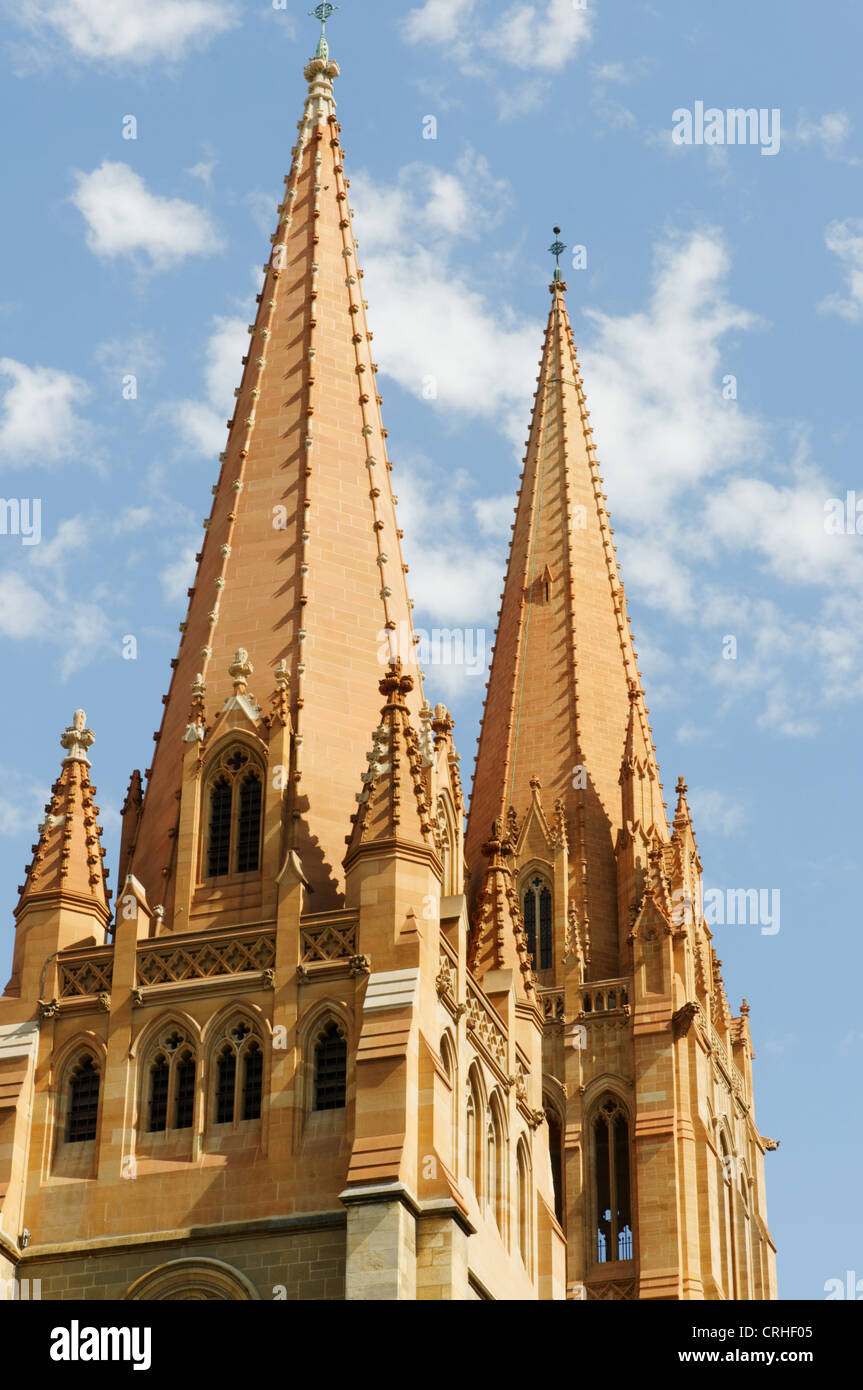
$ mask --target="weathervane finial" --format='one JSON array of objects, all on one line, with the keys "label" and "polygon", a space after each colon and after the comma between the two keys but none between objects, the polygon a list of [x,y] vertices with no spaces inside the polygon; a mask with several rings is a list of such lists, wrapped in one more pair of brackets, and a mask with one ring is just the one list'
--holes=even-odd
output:
[{"label": "weathervane finial", "polygon": [[550,253],[555,256],[556,262],[556,269],[554,275],[555,284],[561,282],[560,257],[567,248],[566,244],[560,241],[561,228],[557,226],[554,227],[555,240],[549,248]]},{"label": "weathervane finial", "polygon": [[329,55],[329,49],[326,37],[326,24],[333,14],[339,7],[326,0],[326,3],[319,3],[313,11],[309,12],[311,16],[321,20],[321,36],[315,56],[326,60]]}]

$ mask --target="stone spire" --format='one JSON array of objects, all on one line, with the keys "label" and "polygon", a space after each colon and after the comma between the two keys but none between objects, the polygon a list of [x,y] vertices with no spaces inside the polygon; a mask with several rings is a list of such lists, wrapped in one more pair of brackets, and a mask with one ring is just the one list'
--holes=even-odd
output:
[{"label": "stone spire", "polygon": [[86,715],[78,709],[71,724],[61,736],[61,745],[66,751],[59,779],[53,784],[51,800],[45,807],[46,817],[39,829],[39,841],[33,848],[33,859],[27,870],[26,883],[22,886],[16,917],[20,917],[26,907],[57,902],[60,898],[93,911],[105,924],[110,916],[107,877],[103,862],[105,852],[101,845],[102,830],[98,823],[99,809],[95,802],[95,789],[89,779],[90,765],[87,754],[94,741],[94,734],[86,725]]},{"label": "stone spire", "polygon": [[413,689],[413,677],[403,672],[401,662],[395,660],[378,686],[386,701],[374,737],[371,753],[367,753],[368,769],[362,778],[364,789],[357,796],[358,809],[353,818],[354,828],[347,840],[346,864],[352,862],[364,847],[396,844],[420,846],[433,851],[434,834],[418,735],[411,725],[406,698]]},{"label": "stone spire", "polygon": [[[150,896],[171,911],[184,746],[202,742],[231,698],[243,703],[247,662],[262,696],[277,687],[279,724],[292,730],[290,834],[319,911],[341,903],[344,842],[371,729],[379,716],[376,686],[388,657],[415,660],[410,610],[369,330],[333,89],[339,71],[324,38],[305,70],[308,92],[254,325],[205,537],[143,803],[132,870]],[[417,668],[408,702],[416,727],[422,696]],[[255,719],[265,723],[271,716],[256,706]],[[333,8],[320,6],[323,26]]]},{"label": "stone spire", "polygon": [[[618,911],[614,844],[622,823],[621,774],[628,738],[654,788],[650,815],[663,839],[668,833],[654,750],[585,396],[565,299],[567,287],[558,270],[550,288],[552,296],[480,739],[467,834],[468,867],[477,876],[488,826],[513,808],[520,817],[531,804],[531,779],[539,778],[551,805],[561,800],[568,832],[573,891],[580,920],[590,923],[594,969],[612,976],[618,967]],[[557,240],[551,249],[558,261],[564,245]]]},{"label": "stone spire", "polygon": [[534,976],[511,867],[514,844],[506,835],[501,821],[495,821],[490,840],[483,845],[483,854],[488,861],[482,885],[473,913],[469,958],[470,969],[482,983],[489,970],[512,969],[518,996],[536,1002]]}]

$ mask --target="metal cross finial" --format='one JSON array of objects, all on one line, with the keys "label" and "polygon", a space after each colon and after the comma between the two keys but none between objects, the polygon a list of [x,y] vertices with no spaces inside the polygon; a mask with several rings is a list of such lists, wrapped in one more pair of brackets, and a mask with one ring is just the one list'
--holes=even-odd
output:
[{"label": "metal cross finial", "polygon": [[316,56],[325,59],[330,55],[326,35],[326,23],[339,7],[326,0],[326,3],[319,3],[313,11],[309,12],[311,16],[321,20],[321,36],[318,46]]},{"label": "metal cross finial", "polygon": [[566,244],[560,241],[560,236],[561,228],[557,226],[553,228],[555,235],[555,240],[549,249],[550,253],[556,257],[556,268],[554,278],[556,283],[561,280],[560,263],[560,257],[566,249]]}]

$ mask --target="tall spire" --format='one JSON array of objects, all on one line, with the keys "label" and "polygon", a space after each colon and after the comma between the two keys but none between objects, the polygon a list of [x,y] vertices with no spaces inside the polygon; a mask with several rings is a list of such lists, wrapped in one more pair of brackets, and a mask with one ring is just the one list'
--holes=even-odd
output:
[{"label": "tall spire", "polygon": [[564,247],[556,227],[552,248],[557,267],[550,291],[552,296],[479,745],[467,837],[468,865],[475,876],[481,871],[481,849],[493,822],[513,807],[522,816],[531,804],[531,779],[539,779],[551,804],[562,801],[568,832],[574,896],[580,919],[590,923],[594,969],[614,974],[618,959],[618,914],[614,844],[622,819],[620,777],[633,719],[657,788],[651,816],[664,839],[668,835],[651,735],[583,386],[565,299],[567,287],[558,270]]},{"label": "tall spire", "polygon": [[33,859],[28,868],[16,914],[20,916],[26,906],[66,898],[95,911],[97,916],[107,922],[109,916],[107,878],[103,862],[105,852],[101,845],[101,828],[98,824],[99,809],[95,802],[95,789],[89,779],[90,764],[87,754],[95,739],[82,710],[78,710],[61,738],[61,745],[66,751],[59,779],[53,784],[51,801],[45,807],[45,819],[39,828],[39,841],[33,848]]},{"label": "tall spire", "polygon": [[[290,836],[321,910],[340,903],[344,842],[369,736],[380,716],[376,688],[397,632],[413,653],[411,617],[371,346],[333,91],[339,67],[329,56],[324,29],[332,7],[320,6],[323,39],[305,69],[308,92],[254,325],[202,551],[141,813],[131,871],[171,916],[184,738],[201,741],[235,692],[230,670],[238,649],[247,653],[262,700],[278,685],[282,723],[292,729]],[[418,678],[407,700],[416,726],[423,696]]]}]

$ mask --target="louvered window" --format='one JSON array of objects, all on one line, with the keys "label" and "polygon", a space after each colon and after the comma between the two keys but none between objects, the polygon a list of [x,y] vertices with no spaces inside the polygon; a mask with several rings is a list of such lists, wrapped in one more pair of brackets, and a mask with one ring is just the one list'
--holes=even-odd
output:
[{"label": "louvered window", "polygon": [[347,1046],[336,1024],[332,1021],[319,1037],[315,1050],[314,1095],[314,1110],[319,1111],[345,1108],[346,1102]]},{"label": "louvered window", "polygon": [[86,1056],[74,1069],[70,1081],[69,1107],[66,1134],[66,1141],[71,1143],[92,1141],[96,1138],[97,1128],[100,1082],[99,1072],[92,1057]]}]

